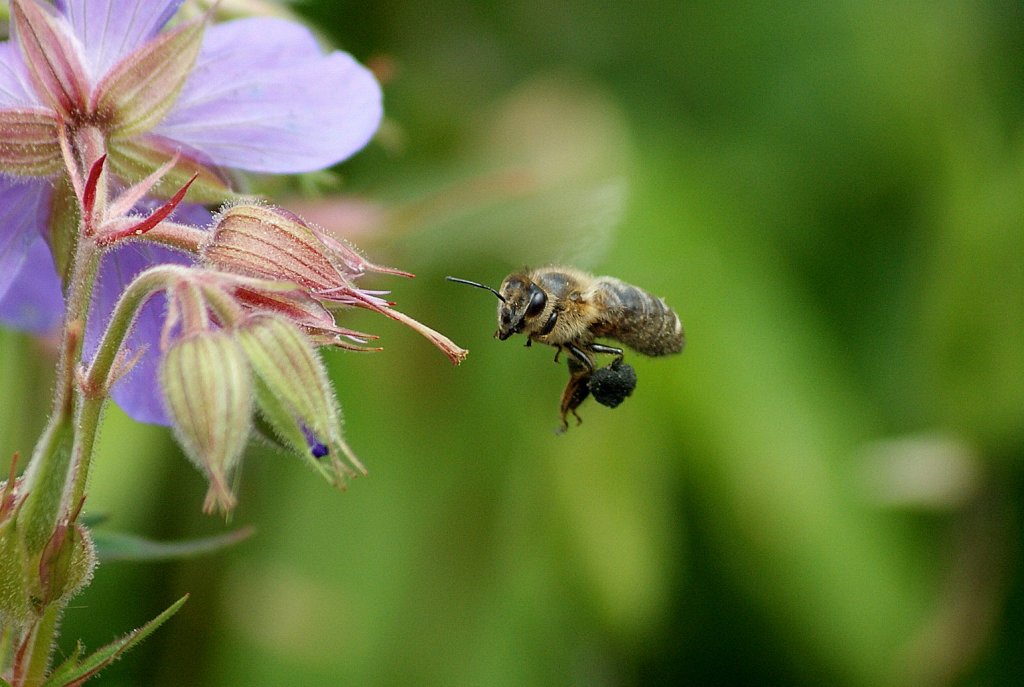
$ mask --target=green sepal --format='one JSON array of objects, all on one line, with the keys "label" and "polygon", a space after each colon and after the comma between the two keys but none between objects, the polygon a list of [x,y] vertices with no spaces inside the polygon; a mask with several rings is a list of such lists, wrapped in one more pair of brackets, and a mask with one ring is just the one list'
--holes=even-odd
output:
[{"label": "green sepal", "polygon": [[341,438],[338,423],[340,413],[323,365],[310,342],[296,326],[275,315],[263,314],[253,317],[238,329],[238,340],[244,350],[255,373],[267,386],[270,391],[291,414],[292,423],[302,423],[327,443]]},{"label": "green sepal", "polygon": [[16,38],[11,47],[17,49],[32,89],[40,102],[53,109],[62,120],[71,120],[77,112],[85,111],[89,85],[87,70],[81,60],[80,51],[75,49],[72,37],[64,28],[58,14],[40,3],[28,0],[10,1],[11,20]]},{"label": "green sepal", "polygon": [[178,161],[152,189],[151,195],[168,199],[191,179],[197,177],[188,190],[187,201],[202,204],[218,204],[242,197],[232,190],[232,181],[220,168],[200,162],[198,154],[191,155],[157,136],[138,136],[131,139],[114,139],[108,142],[108,163],[119,177],[131,181],[145,178],[172,159],[177,153]]},{"label": "green sepal", "polygon": [[58,136],[57,122],[54,114],[47,110],[19,109],[0,109],[0,172],[17,176],[41,177],[53,175],[62,168],[62,159]]},{"label": "green sepal", "polygon": [[95,551],[90,532],[76,522],[66,527],[63,536],[59,537],[55,533],[55,539],[50,542],[58,548],[52,551],[49,545],[40,558],[38,575],[40,596],[37,602],[40,606],[36,609],[41,613],[44,606],[52,604],[63,606],[90,581],[97,562]]},{"label": "green sepal", "polygon": [[49,210],[47,239],[54,259],[55,267],[65,291],[69,280],[72,261],[76,251],[79,232],[79,217],[78,204],[73,190],[66,176],[61,176],[55,185]]},{"label": "green sepal", "polygon": [[201,47],[206,24],[205,19],[196,19],[183,24],[171,31],[159,34],[125,57],[107,73],[96,87],[94,98],[94,110],[113,118],[109,131],[112,139],[124,139],[149,131],[161,121],[172,108],[192,70]]}]

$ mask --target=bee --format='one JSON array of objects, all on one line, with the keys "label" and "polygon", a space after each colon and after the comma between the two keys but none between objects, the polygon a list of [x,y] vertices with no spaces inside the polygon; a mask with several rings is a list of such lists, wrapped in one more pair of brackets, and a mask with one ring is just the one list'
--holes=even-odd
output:
[{"label": "bee", "polygon": [[[595,276],[572,267],[550,266],[543,268],[512,273],[504,279],[498,289],[476,282],[448,276],[448,280],[488,290],[498,298],[498,327],[494,336],[504,341],[514,334],[525,334],[527,347],[536,342],[554,347],[556,363],[563,351],[567,353],[570,379],[562,398],[561,409],[562,431],[568,427],[569,412],[581,423],[576,409],[593,392],[598,401],[613,408],[631,394],[636,381],[632,367],[623,362],[623,349],[596,342],[598,338],[612,339],[646,356],[663,356],[681,352],[685,344],[685,334],[678,315],[661,299],[636,286],[610,276]],[[596,368],[593,358],[596,354],[614,355],[615,359],[608,368]]]}]

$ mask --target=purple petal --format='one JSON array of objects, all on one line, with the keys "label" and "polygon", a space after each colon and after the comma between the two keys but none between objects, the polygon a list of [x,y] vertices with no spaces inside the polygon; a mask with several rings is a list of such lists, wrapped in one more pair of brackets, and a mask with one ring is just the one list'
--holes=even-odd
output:
[{"label": "purple petal", "polygon": [[183,0],[58,0],[56,4],[69,21],[75,34],[84,47],[85,59],[94,79],[98,80],[122,57],[130,53],[157,33],[178,9]]},{"label": "purple petal", "polygon": [[11,42],[0,43],[0,107],[19,107],[29,105],[40,105],[39,100],[30,84],[28,75],[21,54],[16,45]]},{"label": "purple petal", "polygon": [[381,90],[372,73],[345,53],[322,54],[312,35],[304,27],[289,21],[255,17],[209,27],[197,64],[172,110],[154,132],[183,143],[208,155],[217,164],[253,171],[281,173],[297,173],[324,168],[347,158],[366,144],[376,130],[382,115]]},{"label": "purple petal", "polygon": [[0,298],[0,322],[17,329],[43,335],[55,332],[63,318],[64,302],[60,283],[49,247],[41,236],[29,245],[22,269],[10,285],[6,295]]},{"label": "purple petal", "polygon": [[[166,301],[162,294],[150,299],[140,310],[131,333],[125,343],[130,357],[144,349],[141,358],[128,374],[113,386],[112,398],[129,416],[140,422],[168,425],[169,420],[164,409],[158,383],[158,371],[160,356],[160,339],[166,312]],[[143,270],[157,264],[171,263],[188,265],[193,262],[183,254],[149,244],[127,242],[104,257],[101,267],[86,332],[85,357],[91,360],[114,307],[125,287]],[[210,221],[210,214],[198,205],[179,206],[174,219],[202,226]]]},{"label": "purple petal", "polygon": [[3,298],[13,282],[26,259],[30,245],[41,236],[41,232],[45,225],[48,213],[52,188],[48,181],[34,178],[14,179],[0,176],[0,298]]}]

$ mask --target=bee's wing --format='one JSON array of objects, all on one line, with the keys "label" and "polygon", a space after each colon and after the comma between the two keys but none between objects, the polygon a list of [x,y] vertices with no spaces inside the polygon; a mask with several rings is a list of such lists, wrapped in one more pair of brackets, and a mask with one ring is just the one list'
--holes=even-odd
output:
[{"label": "bee's wing", "polygon": [[631,152],[626,124],[613,99],[594,86],[563,77],[548,77],[530,82],[507,97],[484,122],[459,166],[480,171],[463,175],[419,201],[407,204],[391,214],[391,229],[403,237],[398,243],[418,259],[451,263],[454,257],[465,255],[495,258],[512,268],[562,262],[587,267],[598,263],[608,251],[625,209],[628,192],[627,171]]}]

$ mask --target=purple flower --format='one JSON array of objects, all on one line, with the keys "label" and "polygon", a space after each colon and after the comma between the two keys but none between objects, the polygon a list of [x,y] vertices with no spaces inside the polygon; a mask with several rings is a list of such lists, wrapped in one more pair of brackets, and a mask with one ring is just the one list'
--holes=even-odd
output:
[{"label": "purple flower", "polygon": [[[199,178],[189,196],[216,203],[228,189],[220,166],[264,173],[298,173],[320,169],[343,160],[364,146],[376,130],[382,113],[380,88],[371,73],[344,52],[322,53],[310,31],[289,21],[254,17],[206,27],[187,23],[163,30],[182,0],[58,0],[56,14],[30,0],[12,2],[13,40],[0,44],[0,175],[0,226],[0,322],[37,333],[55,327],[62,317],[58,271],[44,247],[53,242],[61,207],[69,202],[57,134],[82,125],[97,127],[103,134],[110,168],[127,182],[136,180],[178,154],[180,162],[167,178],[172,186],[198,172]],[[155,298],[142,312],[128,344],[134,352],[146,347],[149,352],[113,390],[115,401],[138,421],[166,423],[166,415],[154,391],[162,304]],[[189,256],[147,245],[127,243],[104,255],[86,335],[86,356],[91,355],[122,287],[142,270],[158,261],[190,262]],[[200,207],[181,205],[176,220],[205,226],[210,216]]]}]

